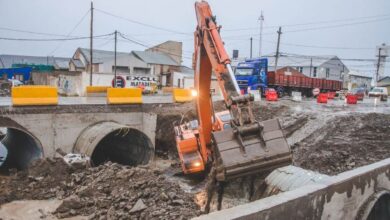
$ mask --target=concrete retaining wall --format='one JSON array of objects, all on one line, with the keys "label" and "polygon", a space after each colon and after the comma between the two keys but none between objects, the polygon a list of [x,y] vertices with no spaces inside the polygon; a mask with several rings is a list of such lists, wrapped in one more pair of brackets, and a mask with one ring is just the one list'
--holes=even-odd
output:
[{"label": "concrete retaining wall", "polygon": [[286,192],[247,204],[198,217],[197,220],[238,219],[265,219],[269,220],[290,219],[330,219],[334,220],[355,219],[365,219],[373,206],[368,205],[374,201],[381,195],[390,193],[390,159],[382,161],[346,172],[340,174],[336,176],[330,177],[326,183],[307,185],[299,188],[295,190]]}]

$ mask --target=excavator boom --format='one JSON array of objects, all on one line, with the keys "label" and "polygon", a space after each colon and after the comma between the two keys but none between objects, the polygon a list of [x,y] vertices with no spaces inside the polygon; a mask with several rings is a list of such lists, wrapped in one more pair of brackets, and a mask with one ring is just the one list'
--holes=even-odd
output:
[{"label": "excavator boom", "polygon": [[[213,161],[217,172],[216,177],[218,181],[225,181],[229,179],[271,170],[291,163],[291,154],[290,149],[285,139],[278,120],[274,119],[262,122],[255,121],[252,110],[253,95],[241,95],[231,67],[231,61],[225,49],[219,32],[221,27],[217,26],[216,20],[211,11],[209,4],[205,1],[195,2],[195,7],[198,24],[194,35],[195,49],[193,61],[193,65],[195,72],[195,87],[198,95],[196,101],[198,120],[196,129],[188,129],[190,126],[176,127],[176,141],[184,173],[194,173],[190,170],[203,171],[206,163]],[[223,128],[219,125],[213,110],[210,89],[212,72],[216,77],[230,115],[229,126]],[[199,161],[202,161],[201,165],[194,169],[194,164],[199,165]],[[186,138],[185,133],[194,133]]]}]

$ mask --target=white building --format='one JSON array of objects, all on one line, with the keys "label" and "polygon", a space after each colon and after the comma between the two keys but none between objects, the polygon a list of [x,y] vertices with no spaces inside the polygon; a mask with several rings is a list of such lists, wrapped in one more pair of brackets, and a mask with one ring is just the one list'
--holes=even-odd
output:
[{"label": "white building", "polygon": [[371,90],[372,77],[361,73],[356,71],[351,71],[346,74],[345,75],[343,82],[343,88],[346,89],[351,90],[354,88],[364,88],[368,90],[368,91]]},{"label": "white building", "polygon": [[[133,51],[129,53],[123,52],[117,52],[116,70],[118,76],[124,80],[124,85],[130,85],[129,81],[135,78],[132,76],[143,76],[143,78],[150,76],[149,78],[153,78],[153,83],[158,79],[157,85],[161,85],[162,77],[167,84],[172,83],[171,74],[174,72],[180,72],[181,64],[177,62],[181,59],[181,54],[179,57],[171,55],[174,53],[168,48],[173,47],[172,51],[181,50],[181,42],[168,41],[168,42],[161,44],[143,51]],[[93,72],[92,81],[92,85],[105,86],[111,86],[114,77],[115,59],[115,55],[114,51],[97,50],[93,50],[93,63],[92,68]],[[85,48],[78,48],[75,52],[69,63],[69,70],[81,72],[80,76],[82,82],[80,87],[84,88],[90,84],[90,50]],[[161,48],[168,51],[167,53],[163,52]],[[144,84],[148,82],[141,82]]]},{"label": "white building", "polygon": [[[280,56],[278,60],[277,67],[279,69],[285,67],[292,67],[296,69],[300,72],[309,77],[320,78],[324,79],[337,80],[343,80],[343,75],[349,72],[348,68],[345,65],[337,56],[311,56],[313,57],[307,56]],[[275,57],[268,57],[268,71],[273,71],[275,67]]]}]

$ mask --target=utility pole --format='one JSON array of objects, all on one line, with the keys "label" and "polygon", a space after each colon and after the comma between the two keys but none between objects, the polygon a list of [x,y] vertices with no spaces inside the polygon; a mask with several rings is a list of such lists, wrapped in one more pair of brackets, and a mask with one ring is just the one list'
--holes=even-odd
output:
[{"label": "utility pole", "polygon": [[117,30],[115,30],[115,47],[114,52],[115,50],[114,55],[114,88],[118,87],[117,86]]},{"label": "utility pole", "polygon": [[259,57],[263,56],[262,55],[262,40],[263,24],[264,20],[263,11],[261,11],[261,15],[259,19],[260,23],[260,31],[259,46]]},{"label": "utility pole", "polygon": [[379,46],[379,51],[378,58],[377,67],[375,79],[375,85],[376,87],[379,79],[380,60],[381,60],[381,52],[382,48],[380,47]]},{"label": "utility pole", "polygon": [[91,6],[90,13],[91,11],[90,28],[90,86],[92,86],[93,70],[93,8],[93,0],[91,0]]},{"label": "utility pole", "polygon": [[281,28],[280,26],[278,32],[277,30],[278,36],[277,47],[275,57],[275,74],[277,70],[277,66],[279,57],[279,53],[280,39],[282,33]]},{"label": "utility pole", "polygon": [[313,59],[311,57],[310,62],[310,77],[312,77],[312,66],[313,68],[312,63]]},{"label": "utility pole", "polygon": [[253,43],[253,39],[251,36],[250,41],[250,59],[252,59],[252,55]]}]

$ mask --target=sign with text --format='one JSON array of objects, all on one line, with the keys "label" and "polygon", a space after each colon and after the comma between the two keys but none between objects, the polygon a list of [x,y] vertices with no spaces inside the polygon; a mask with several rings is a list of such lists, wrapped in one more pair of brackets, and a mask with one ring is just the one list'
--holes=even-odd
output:
[{"label": "sign with text", "polygon": [[127,76],[126,78],[129,83],[129,86],[132,87],[137,87],[141,85],[142,86],[146,87],[150,87],[157,86],[158,82],[158,77],[152,76],[139,76],[135,75],[137,76]]}]

